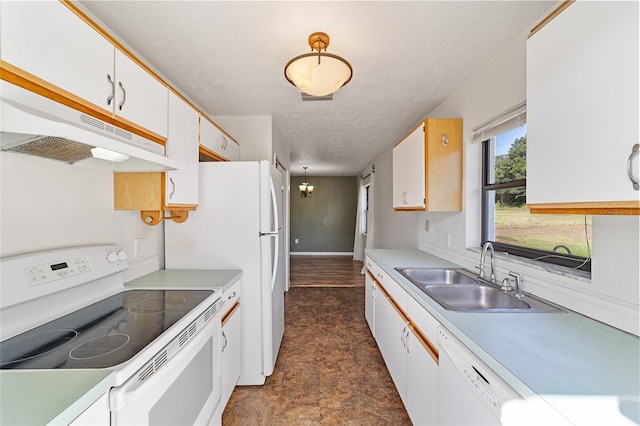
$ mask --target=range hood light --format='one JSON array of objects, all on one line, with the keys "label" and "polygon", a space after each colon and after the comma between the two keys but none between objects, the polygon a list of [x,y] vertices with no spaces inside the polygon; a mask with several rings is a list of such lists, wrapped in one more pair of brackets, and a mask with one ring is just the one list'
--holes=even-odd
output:
[{"label": "range hood light", "polygon": [[129,155],[124,154],[114,151],[110,150],[100,147],[96,147],[91,149],[91,154],[92,152],[93,157],[109,161],[116,162],[122,162],[130,158]]}]

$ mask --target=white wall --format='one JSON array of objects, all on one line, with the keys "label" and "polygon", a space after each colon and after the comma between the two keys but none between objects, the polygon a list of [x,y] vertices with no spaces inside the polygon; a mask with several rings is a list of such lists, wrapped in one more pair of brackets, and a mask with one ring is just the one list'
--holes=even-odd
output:
[{"label": "white wall", "polygon": [[[155,269],[164,263],[164,238],[163,225],[148,226],[141,221],[139,212],[115,211],[113,207],[113,172],[94,170],[30,156],[0,151],[0,258],[30,252],[71,246],[97,244],[118,244],[129,255],[131,271],[124,275],[126,280]],[[144,238],[144,253],[142,258],[133,260],[133,240],[137,238]]]},{"label": "white wall", "polygon": [[[418,212],[398,212],[393,210],[392,203],[392,147],[388,148],[373,164],[375,172],[374,187],[374,248],[400,249],[415,248],[417,243],[417,239],[415,231],[418,217]],[[371,170],[371,164],[361,173],[366,176]]]},{"label": "white wall", "polygon": [[[479,261],[481,197],[481,145],[470,143],[470,133],[473,128],[521,102],[526,100],[526,39],[527,33],[523,33],[453,93],[439,106],[427,115],[431,117],[462,117],[464,129],[464,189],[463,212],[454,214],[420,213],[416,229],[419,248],[472,269]],[[628,217],[612,216],[593,216],[592,276],[590,280],[552,273],[530,263],[521,263],[500,256],[496,261],[500,280],[511,270],[523,273],[525,290],[601,321],[635,334],[639,334],[639,291],[640,273],[638,269],[640,220],[637,216]],[[451,232],[451,247],[447,248],[444,243],[444,232]],[[424,231],[424,222],[427,218],[430,222],[430,232]]]}]

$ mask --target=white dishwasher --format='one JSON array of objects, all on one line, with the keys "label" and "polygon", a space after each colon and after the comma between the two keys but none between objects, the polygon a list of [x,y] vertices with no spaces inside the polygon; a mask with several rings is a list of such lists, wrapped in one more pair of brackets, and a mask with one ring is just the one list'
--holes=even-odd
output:
[{"label": "white dishwasher", "polygon": [[500,415],[503,404],[510,400],[522,398],[446,329],[439,325],[438,330],[438,342],[441,349],[438,372],[438,424],[459,426],[468,425],[501,425]]}]

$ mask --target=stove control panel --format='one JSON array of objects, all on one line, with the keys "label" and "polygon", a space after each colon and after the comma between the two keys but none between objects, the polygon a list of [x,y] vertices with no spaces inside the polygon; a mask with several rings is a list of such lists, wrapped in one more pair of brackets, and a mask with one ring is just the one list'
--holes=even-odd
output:
[{"label": "stove control panel", "polygon": [[39,285],[65,278],[90,272],[92,269],[87,256],[80,256],[47,264],[43,264],[26,268],[24,272],[31,286]]}]

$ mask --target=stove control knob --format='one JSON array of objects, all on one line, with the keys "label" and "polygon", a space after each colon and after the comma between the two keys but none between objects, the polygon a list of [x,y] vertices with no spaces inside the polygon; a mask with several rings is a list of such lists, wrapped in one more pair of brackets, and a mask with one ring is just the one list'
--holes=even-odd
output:
[{"label": "stove control knob", "polygon": [[120,250],[119,252],[118,250],[117,256],[120,261],[124,261],[128,259],[128,257],[125,251],[124,250]]},{"label": "stove control knob", "polygon": [[107,261],[110,263],[114,263],[118,261],[118,256],[116,252],[110,252],[107,256]]}]

